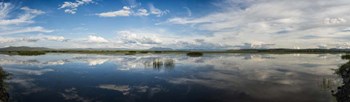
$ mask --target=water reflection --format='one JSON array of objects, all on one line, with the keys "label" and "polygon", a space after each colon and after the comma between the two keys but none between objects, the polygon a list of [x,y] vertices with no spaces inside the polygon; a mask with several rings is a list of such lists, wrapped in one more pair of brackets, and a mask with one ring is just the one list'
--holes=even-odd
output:
[{"label": "water reflection", "polygon": [[75,88],[71,88],[69,89],[65,89],[63,93],[61,93],[61,94],[64,99],[65,100],[70,101],[85,102],[92,102],[92,100],[88,98],[83,97],[78,94],[78,90]]},{"label": "water reflection", "polygon": [[5,72],[1,66],[0,67],[0,102],[8,102],[9,100],[9,93],[7,92],[8,88],[7,90],[7,83],[6,85],[5,81],[7,78],[9,74]]},{"label": "water reflection", "polygon": [[171,100],[175,102],[213,101],[218,102],[231,102],[233,101],[246,102],[328,102],[334,100],[332,95],[329,91],[335,84],[337,77],[331,69],[344,62],[339,55],[333,55],[327,54],[319,55],[315,54],[307,55],[301,54],[297,56],[289,55],[257,54],[210,54],[200,57],[190,57],[179,54],[164,54],[156,55],[148,54],[126,55],[104,55],[82,54],[48,54],[41,56],[10,56],[0,55],[0,64],[7,71],[13,74],[13,78],[7,81],[13,88],[10,93],[18,101],[34,102],[43,101],[63,101],[86,102],[103,101],[140,102],[162,102]]},{"label": "water reflection", "polygon": [[338,74],[342,79],[342,81],[343,85],[338,87],[335,93],[333,94],[336,98],[338,102],[350,102],[350,59],[350,55],[344,55],[343,57],[342,55],[342,59],[344,59],[349,60],[348,62],[342,65],[336,70],[336,74]]}]

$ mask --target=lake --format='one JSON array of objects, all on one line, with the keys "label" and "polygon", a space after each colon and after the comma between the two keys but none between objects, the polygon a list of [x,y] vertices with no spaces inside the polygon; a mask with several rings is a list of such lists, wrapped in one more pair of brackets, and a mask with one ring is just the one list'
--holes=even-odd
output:
[{"label": "lake", "polygon": [[349,61],[341,58],[341,54],[206,54],[201,57],[190,57],[183,54],[161,54],[111,55],[79,54],[67,54],[49,53],[49,54],[37,56],[18,56],[0,55],[0,65],[4,71],[11,74],[3,82],[5,89],[9,96],[9,101],[22,102],[59,102],[63,101],[74,102],[180,102],[336,102],[341,100],[340,93],[336,97],[335,94],[337,87],[344,86],[343,81],[344,76],[336,74],[338,68]]}]

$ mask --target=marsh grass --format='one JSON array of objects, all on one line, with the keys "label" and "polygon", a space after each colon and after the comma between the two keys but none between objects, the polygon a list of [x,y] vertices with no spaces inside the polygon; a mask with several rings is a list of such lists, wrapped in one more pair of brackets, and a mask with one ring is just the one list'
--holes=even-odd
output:
[{"label": "marsh grass", "polygon": [[167,68],[174,68],[175,64],[174,62],[176,62],[172,59],[166,59],[164,62],[164,67]]},{"label": "marsh grass", "polygon": [[168,70],[172,70],[175,66],[175,61],[172,59],[168,59],[156,58],[154,59],[149,61],[149,60],[144,62],[145,67],[153,67],[153,69],[158,70],[160,70],[164,68],[164,69]]},{"label": "marsh grass", "polygon": [[152,63],[154,69],[158,69],[162,68],[163,64],[164,64],[163,61],[164,60],[158,59],[154,59]]}]

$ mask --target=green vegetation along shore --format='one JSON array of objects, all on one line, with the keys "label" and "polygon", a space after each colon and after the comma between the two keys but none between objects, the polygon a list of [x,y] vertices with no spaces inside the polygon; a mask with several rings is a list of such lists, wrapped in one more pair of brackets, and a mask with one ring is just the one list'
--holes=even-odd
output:
[{"label": "green vegetation along shore", "polygon": [[199,50],[164,50],[160,51],[154,50],[111,50],[91,49],[54,49],[39,47],[10,47],[6,48],[0,48],[0,53],[2,54],[15,55],[22,55],[26,56],[35,55],[43,55],[47,53],[73,53],[94,54],[123,54],[127,55],[144,54],[156,54],[177,53],[182,53],[192,57],[193,56],[201,56],[205,53],[258,53],[279,54],[291,54],[295,53],[306,54],[311,54],[332,53],[350,53],[350,49],[244,49],[224,50],[213,51]]}]

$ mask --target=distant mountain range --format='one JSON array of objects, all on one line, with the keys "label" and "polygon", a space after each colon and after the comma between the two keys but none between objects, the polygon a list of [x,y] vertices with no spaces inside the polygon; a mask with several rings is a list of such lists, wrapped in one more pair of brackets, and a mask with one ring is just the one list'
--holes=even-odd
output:
[{"label": "distant mountain range", "polygon": [[[149,49],[143,49],[146,51],[201,51],[218,52],[222,52],[241,53],[341,53],[345,52],[346,53],[350,53],[350,49],[233,49],[229,50],[219,49],[209,49],[211,50],[205,49],[177,49],[158,47],[153,47]],[[10,47],[0,48],[0,51],[64,51],[75,50],[94,51],[99,51],[103,50],[114,51],[131,50],[140,51],[140,48],[139,50],[123,48],[82,48],[62,49],[54,49],[42,47],[34,47],[20,46],[16,47],[12,46]]]},{"label": "distant mountain range", "polygon": [[175,50],[171,48],[157,47],[151,47],[153,48],[149,48],[148,50],[157,51],[170,51]]}]

